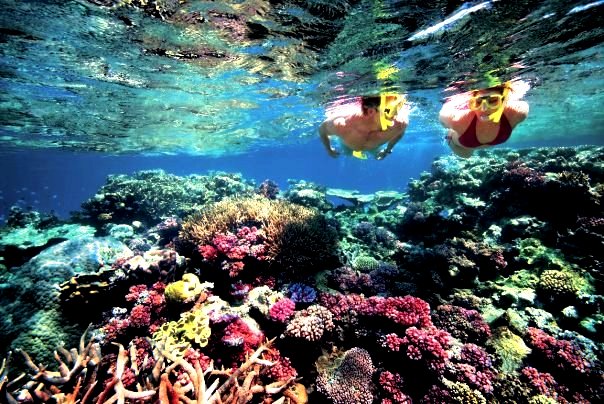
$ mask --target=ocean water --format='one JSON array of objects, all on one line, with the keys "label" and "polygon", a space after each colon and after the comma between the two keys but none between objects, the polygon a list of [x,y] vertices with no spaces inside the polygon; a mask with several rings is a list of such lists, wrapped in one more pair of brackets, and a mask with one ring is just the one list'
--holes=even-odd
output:
[{"label": "ocean water", "polygon": [[[113,379],[108,369],[119,344],[140,346],[160,324],[179,320],[173,305],[155,307],[151,320],[136,322],[130,310],[151,310],[144,296],[166,295],[152,280],[172,284],[190,272],[215,283],[213,293],[232,308],[263,300],[249,290],[269,285],[269,307],[284,297],[293,298],[293,284],[303,284],[321,296],[295,302],[296,314],[319,302],[332,313],[324,336],[304,338],[287,329],[294,320],[274,321],[267,307],[254,303],[250,314],[262,336],[279,338],[265,359],[277,363],[284,376],[268,370],[252,382],[263,388],[273,382],[291,390],[293,368],[313,403],[430,402],[599,402],[602,398],[602,219],[604,122],[603,1],[444,1],[338,0],[330,1],[4,0],[0,14],[0,244],[0,300],[4,302],[0,357],[20,348],[37,357],[33,360],[55,370],[52,352],[60,341],[75,347],[88,322],[100,351],[99,386]],[[219,247],[217,239],[191,235],[169,242],[189,215],[232,195],[252,195],[265,180],[272,180],[280,189],[279,199],[318,210],[325,235],[335,230],[337,242],[322,240],[328,254],[310,240],[324,266],[318,265],[299,242],[301,260],[250,253],[270,238],[239,237],[245,257],[237,260],[221,249],[221,262],[201,246]],[[495,82],[526,82],[530,114],[505,143],[466,161],[454,156],[444,141],[446,131],[439,122],[439,111],[447,97]],[[328,157],[317,130],[330,106],[365,94],[405,93],[410,112],[405,136],[385,160]],[[217,336],[206,345],[188,342],[196,354],[235,369],[260,345],[260,338],[233,318],[249,318],[225,309],[206,326]],[[115,306],[52,294],[75,277]],[[129,364],[126,371],[136,375],[127,388],[158,392],[166,384]],[[0,386],[15,378],[18,371],[39,372],[14,352],[10,366],[0,367]],[[307,402],[280,391],[270,394],[261,389],[248,402]],[[64,383],[44,380],[45,403],[53,393],[51,383],[66,394],[74,391],[75,377]],[[31,399],[24,386],[13,384],[0,393],[23,403]],[[469,336],[449,324],[461,319],[486,332]],[[333,369],[350,356],[357,379]],[[138,265],[127,260],[141,256],[151,274],[127,274]],[[178,253],[182,260],[145,256],[147,250]],[[188,371],[182,367],[165,372],[172,385]],[[258,278],[235,269],[240,261],[260,272]],[[338,379],[343,377],[373,388],[358,391]],[[146,183],[136,182],[149,170],[164,170]],[[338,304],[360,314],[348,317],[337,311]],[[261,227],[261,220],[247,217],[245,225]],[[103,397],[102,389],[90,387],[95,401]],[[337,305],[326,293],[346,295]],[[431,321],[423,317],[424,303],[430,306]],[[192,302],[183,302],[181,313],[190,312]],[[401,354],[402,367],[387,357]],[[139,284],[146,291],[129,292],[127,288]],[[90,320],[78,310],[89,304]],[[149,393],[152,403],[166,397]],[[85,388],[93,384],[81,373]],[[235,275],[224,278],[221,267]],[[433,350],[418,341],[428,339]]]}]

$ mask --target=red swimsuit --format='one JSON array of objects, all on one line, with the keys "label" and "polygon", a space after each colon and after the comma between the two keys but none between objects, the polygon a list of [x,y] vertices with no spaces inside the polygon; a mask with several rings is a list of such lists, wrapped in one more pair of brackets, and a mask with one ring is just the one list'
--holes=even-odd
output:
[{"label": "red swimsuit", "polygon": [[508,120],[505,115],[501,115],[500,126],[498,132],[494,140],[484,144],[479,141],[476,134],[477,115],[475,115],[471,123],[464,133],[458,138],[459,144],[467,148],[474,148],[485,145],[497,145],[503,143],[508,140],[511,135],[512,128]]}]

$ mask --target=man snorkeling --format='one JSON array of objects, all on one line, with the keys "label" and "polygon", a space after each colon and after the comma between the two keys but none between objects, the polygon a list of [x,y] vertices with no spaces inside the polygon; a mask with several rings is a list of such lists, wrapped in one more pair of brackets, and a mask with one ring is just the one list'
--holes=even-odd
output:
[{"label": "man snorkeling", "polygon": [[514,128],[528,116],[529,108],[528,103],[520,100],[529,85],[521,81],[512,82],[508,82],[483,89],[475,90],[449,98],[440,111],[440,120],[443,126],[448,129],[447,142],[454,153],[461,157],[466,158],[470,157],[475,149],[492,146],[504,143],[509,139]]},{"label": "man snorkeling", "polygon": [[[342,152],[361,159],[366,159],[369,153],[379,160],[383,159],[391,153],[394,146],[403,136],[408,124],[409,109],[406,105],[404,97],[398,94],[384,94],[379,96],[362,96],[357,104],[348,104],[348,107],[338,106],[328,113],[328,118],[319,126],[319,132],[322,143],[331,157],[338,157]],[[339,150],[332,146],[330,136],[338,136],[340,145]]]}]

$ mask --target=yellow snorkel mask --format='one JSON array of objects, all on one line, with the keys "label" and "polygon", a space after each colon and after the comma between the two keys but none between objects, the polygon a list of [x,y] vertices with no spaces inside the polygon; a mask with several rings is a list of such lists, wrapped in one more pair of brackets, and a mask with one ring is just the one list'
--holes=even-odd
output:
[{"label": "yellow snorkel mask", "polygon": [[386,131],[390,127],[394,126],[394,119],[398,113],[405,103],[405,97],[399,94],[382,94],[380,97],[380,104],[379,108],[380,118],[380,123],[382,131]]}]

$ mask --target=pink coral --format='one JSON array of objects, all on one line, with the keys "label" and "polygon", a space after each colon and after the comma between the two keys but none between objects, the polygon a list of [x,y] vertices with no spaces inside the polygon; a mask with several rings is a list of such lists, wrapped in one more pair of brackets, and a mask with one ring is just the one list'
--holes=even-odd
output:
[{"label": "pink coral", "polygon": [[198,247],[198,251],[202,256],[205,260],[211,261],[215,260],[218,256],[218,251],[214,246],[210,245],[203,245]]},{"label": "pink coral", "polygon": [[234,233],[228,232],[215,234],[210,244],[202,245],[198,247],[198,251],[204,259],[209,261],[222,260],[221,265],[223,270],[227,271],[231,277],[235,277],[239,275],[245,266],[244,260],[251,258],[261,261],[268,259],[266,246],[264,243],[264,237],[261,231],[255,227],[242,226]]},{"label": "pink coral", "polygon": [[421,361],[426,364],[427,368],[438,373],[442,373],[449,359],[447,349],[451,346],[449,345],[450,335],[446,332],[433,327],[419,329],[415,327],[411,327],[406,330],[405,335],[401,342],[401,347],[406,347],[406,356],[413,361]]},{"label": "pink coral", "polygon": [[565,389],[558,385],[551,374],[547,373],[540,373],[537,369],[530,367],[524,367],[521,372],[524,379],[528,381],[531,387],[534,388],[537,394],[544,395],[548,397],[556,399],[560,391],[565,391]]},{"label": "pink coral", "polygon": [[269,317],[273,320],[279,322],[284,323],[294,314],[295,308],[295,303],[291,299],[287,298],[282,298],[272,305],[269,310]]},{"label": "pink coral", "polygon": [[385,371],[380,374],[379,379],[379,387],[385,392],[388,397],[383,399],[381,403],[384,404],[412,404],[412,399],[402,392],[402,380],[401,376],[397,373],[392,373],[388,371]]},{"label": "pink coral", "polygon": [[585,355],[578,346],[567,340],[558,340],[544,331],[533,327],[529,327],[527,333],[528,341],[529,345],[535,349],[557,367],[563,370],[571,370],[583,374],[591,372],[591,363],[586,359]]}]

